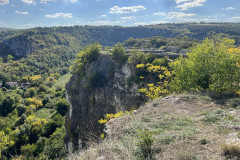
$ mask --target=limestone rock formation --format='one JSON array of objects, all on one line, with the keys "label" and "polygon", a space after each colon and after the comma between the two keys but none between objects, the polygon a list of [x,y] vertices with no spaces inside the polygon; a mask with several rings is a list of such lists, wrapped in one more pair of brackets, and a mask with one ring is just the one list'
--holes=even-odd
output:
[{"label": "limestone rock formation", "polygon": [[[20,36],[16,36],[9,38],[8,38],[4,40],[0,43],[0,50],[2,54],[9,54],[20,57],[27,57],[25,56],[31,53],[35,50],[35,48],[31,41],[29,41],[27,36],[23,35],[18,35]],[[2,55],[0,56],[5,56],[3,55]]]},{"label": "limestone rock formation", "polygon": [[[71,153],[82,148],[86,146],[86,142],[99,136],[99,135],[103,130],[102,126],[98,122],[105,114],[110,113],[115,113],[119,111],[130,110],[131,106],[132,107],[138,108],[145,100],[143,96],[139,93],[137,85],[133,85],[132,87],[128,87],[126,82],[128,77],[131,75],[131,66],[127,63],[121,66],[117,65],[113,60],[110,55],[101,55],[94,61],[86,67],[87,75],[79,82],[77,75],[73,75],[70,80],[70,82],[66,85],[67,95],[67,100],[70,105],[70,110],[66,117],[65,125],[67,132],[65,142],[67,150]],[[88,77],[95,77],[92,75],[96,75],[94,81]]]}]

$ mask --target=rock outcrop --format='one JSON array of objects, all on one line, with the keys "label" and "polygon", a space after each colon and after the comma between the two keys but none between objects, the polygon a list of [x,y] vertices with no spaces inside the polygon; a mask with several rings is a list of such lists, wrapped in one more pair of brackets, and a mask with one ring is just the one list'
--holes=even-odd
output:
[{"label": "rock outcrop", "polygon": [[[13,55],[14,56],[21,57],[25,57],[29,54],[33,52],[35,49],[35,48],[32,42],[28,40],[28,37],[24,35],[18,35],[20,36],[16,36],[9,38],[8,38],[4,40],[0,43],[0,48],[1,56],[5,56],[9,54]],[[1,55],[4,54],[6,55]]]},{"label": "rock outcrop", "polygon": [[113,60],[110,55],[101,55],[94,61],[90,64],[86,66],[87,75],[79,82],[77,75],[73,75],[70,80],[70,82],[66,85],[67,95],[67,100],[70,105],[70,110],[66,116],[65,124],[67,133],[66,135],[65,142],[67,150],[71,153],[82,148],[86,146],[86,142],[99,136],[99,135],[103,130],[103,126],[98,123],[98,120],[102,118],[105,114],[110,113],[115,113],[119,111],[129,110],[133,107],[139,107],[145,100],[143,96],[139,93],[137,85],[133,85],[130,87],[127,86],[127,79],[131,74],[131,66],[127,63],[121,66],[117,65]]}]

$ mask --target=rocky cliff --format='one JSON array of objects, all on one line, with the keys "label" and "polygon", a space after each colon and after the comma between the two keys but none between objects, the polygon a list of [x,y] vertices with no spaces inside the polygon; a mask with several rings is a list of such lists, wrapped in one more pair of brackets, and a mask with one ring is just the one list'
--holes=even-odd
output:
[{"label": "rocky cliff", "polygon": [[10,38],[8,38],[4,40],[0,43],[0,48],[1,56],[5,56],[9,54],[19,57],[25,57],[29,54],[35,50],[35,48],[31,41],[29,41],[27,36],[23,35],[18,35],[20,36],[14,36]]},{"label": "rocky cliff", "polygon": [[139,94],[137,86],[128,87],[126,82],[132,71],[130,65],[127,63],[121,66],[117,65],[113,60],[110,55],[100,55],[97,60],[94,61],[86,66],[87,75],[79,82],[77,74],[72,76],[70,82],[66,85],[67,95],[67,100],[71,106],[68,115],[67,113],[65,124],[67,132],[65,141],[67,150],[71,153],[76,150],[78,150],[86,146],[86,142],[92,138],[100,137],[98,136],[102,131],[102,126],[98,122],[99,119],[103,118],[103,115],[110,113],[115,113],[122,110],[128,110],[132,107],[137,107],[141,105],[144,101],[144,97]]}]

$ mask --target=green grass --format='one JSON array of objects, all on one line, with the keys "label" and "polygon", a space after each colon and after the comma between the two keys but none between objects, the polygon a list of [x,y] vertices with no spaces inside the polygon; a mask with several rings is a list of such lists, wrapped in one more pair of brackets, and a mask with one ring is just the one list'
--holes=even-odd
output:
[{"label": "green grass", "polygon": [[61,87],[61,88],[65,88],[65,84],[69,81],[72,75],[73,74],[67,73],[69,74],[66,74],[60,77],[57,82],[53,85],[54,88]]},{"label": "green grass", "polygon": [[56,110],[54,109],[43,108],[43,109],[38,110],[35,114],[36,117],[39,118],[44,118],[48,121],[52,119],[51,118],[56,112]]}]

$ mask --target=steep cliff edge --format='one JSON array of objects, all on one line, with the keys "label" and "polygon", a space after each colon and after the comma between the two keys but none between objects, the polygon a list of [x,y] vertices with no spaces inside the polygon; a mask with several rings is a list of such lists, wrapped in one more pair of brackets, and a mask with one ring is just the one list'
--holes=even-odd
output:
[{"label": "steep cliff edge", "polygon": [[111,113],[115,113],[122,110],[128,110],[132,107],[137,107],[144,103],[144,97],[139,94],[137,86],[128,87],[126,82],[132,71],[130,65],[127,63],[121,66],[116,64],[110,55],[104,55],[100,54],[97,60],[94,61],[86,66],[86,71],[87,75],[79,82],[77,75],[73,75],[70,80],[70,82],[66,85],[67,95],[67,99],[71,107],[69,112],[66,116],[65,124],[67,132],[65,141],[67,150],[71,153],[76,150],[78,150],[85,146],[86,141],[99,135],[103,128],[99,125],[98,120],[102,118],[104,114]]}]

